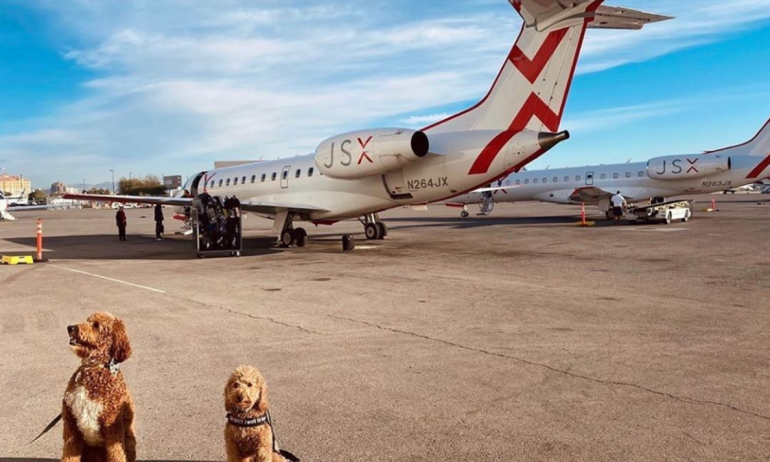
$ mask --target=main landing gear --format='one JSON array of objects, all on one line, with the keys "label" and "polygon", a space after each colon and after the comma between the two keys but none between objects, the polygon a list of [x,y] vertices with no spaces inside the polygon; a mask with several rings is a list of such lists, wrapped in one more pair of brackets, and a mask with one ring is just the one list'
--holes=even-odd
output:
[{"label": "main landing gear", "polygon": [[368,214],[361,221],[364,226],[365,235],[368,240],[379,240],[383,239],[387,236],[388,232],[387,226],[382,222],[377,214]]},{"label": "main landing gear", "polygon": [[281,247],[286,248],[294,246],[298,247],[302,247],[306,246],[308,239],[308,235],[305,229],[300,227],[295,229],[293,226],[293,216],[289,215],[287,218],[279,238],[280,244]]}]

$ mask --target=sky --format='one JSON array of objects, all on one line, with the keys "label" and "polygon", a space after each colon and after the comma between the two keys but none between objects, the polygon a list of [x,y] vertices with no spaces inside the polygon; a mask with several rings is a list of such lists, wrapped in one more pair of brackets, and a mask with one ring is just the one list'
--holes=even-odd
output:
[{"label": "sky", "polygon": [[[323,139],[346,131],[385,126],[417,128],[472,105],[486,93],[519,31],[521,20],[506,0],[461,0],[416,2],[412,0],[67,0],[0,0],[0,168],[2,173],[22,174],[42,189],[57,181],[94,184],[111,180],[111,169],[119,177],[170,174],[187,176],[212,167],[215,160],[250,160],[282,158],[311,153]],[[637,31],[589,31],[562,125],[573,137],[530,165],[530,169],[646,160],[657,155],[698,152],[742,142],[754,135],[770,115],[770,0],[609,0],[606,4],[671,15],[678,18]]]}]

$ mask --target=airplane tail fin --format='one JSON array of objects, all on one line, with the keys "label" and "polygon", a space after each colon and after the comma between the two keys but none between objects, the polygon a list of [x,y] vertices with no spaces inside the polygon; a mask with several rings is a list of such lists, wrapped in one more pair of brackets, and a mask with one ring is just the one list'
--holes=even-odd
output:
[{"label": "airplane tail fin", "polygon": [[730,155],[736,155],[760,157],[763,158],[754,169],[748,174],[747,179],[761,179],[770,176],[770,119],[765,124],[753,138],[746,142],[738,145],[721,149],[714,151],[709,151],[706,153],[722,153]]},{"label": "airplane tail fin", "polygon": [[518,132],[525,129],[554,132],[558,131],[567,98],[587,28],[620,29],[640,29],[647,24],[672,18],[628,9],[602,6],[603,0],[508,0],[524,20],[521,32],[487,95],[473,107],[422,129],[429,133],[437,133],[474,130],[492,130]]}]

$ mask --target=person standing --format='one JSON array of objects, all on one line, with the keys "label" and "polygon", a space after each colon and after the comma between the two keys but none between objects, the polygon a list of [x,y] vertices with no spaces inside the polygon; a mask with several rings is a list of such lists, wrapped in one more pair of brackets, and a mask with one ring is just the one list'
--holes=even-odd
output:
[{"label": "person standing", "polygon": [[619,190],[611,199],[611,201],[613,208],[613,218],[616,224],[624,214],[627,206],[627,202],[625,198],[621,194]]},{"label": "person standing", "polygon": [[156,224],[155,232],[156,234],[156,241],[162,241],[162,235],[164,232],[164,226],[163,224],[164,218],[161,204],[156,204],[154,212],[154,217]]},{"label": "person standing", "polygon": [[118,228],[120,241],[127,241],[126,237],[127,219],[123,206],[121,205],[116,215],[116,224]]}]

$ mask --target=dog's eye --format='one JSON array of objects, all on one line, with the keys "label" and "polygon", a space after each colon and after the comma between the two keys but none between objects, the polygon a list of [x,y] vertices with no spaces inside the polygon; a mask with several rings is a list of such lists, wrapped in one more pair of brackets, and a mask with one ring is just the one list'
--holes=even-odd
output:
[{"label": "dog's eye", "polygon": [[247,385],[250,389],[252,387],[252,383],[248,382],[250,383],[247,383]]},{"label": "dog's eye", "polygon": [[235,389],[237,389],[239,386],[240,385],[236,382],[234,382],[232,387]]},{"label": "dog's eye", "polygon": [[100,326],[98,322],[93,322],[92,325],[95,329],[99,329]]}]

